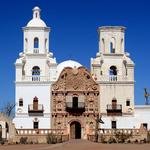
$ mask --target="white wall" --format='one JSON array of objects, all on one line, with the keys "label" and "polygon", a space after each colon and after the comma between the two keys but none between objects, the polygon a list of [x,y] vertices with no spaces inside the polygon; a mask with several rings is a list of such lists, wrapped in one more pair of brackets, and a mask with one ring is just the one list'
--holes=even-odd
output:
[{"label": "white wall", "polygon": [[[51,99],[50,84],[39,84],[34,83],[24,84],[19,84],[19,82],[16,86],[16,116],[14,120],[15,125],[20,128],[21,126],[21,125],[25,128],[33,128],[33,118],[38,118],[40,122],[39,127],[42,128],[50,128],[51,126]],[[29,116],[28,111],[28,106],[29,104],[33,104],[33,99],[35,96],[38,97],[38,102],[39,104],[43,104],[44,110],[44,116],[42,117],[38,116],[32,117]],[[19,99],[22,98],[23,100],[23,107],[19,107]],[[22,122],[19,121],[22,120]]]},{"label": "white wall", "polygon": [[117,128],[125,129],[129,129],[140,128],[142,123],[147,123],[148,127],[148,130],[150,130],[150,106],[142,105],[144,106],[140,105],[136,105],[138,106],[135,106],[135,111],[133,115],[116,116],[102,116],[102,120],[104,121],[104,124],[101,124],[101,128],[106,128],[110,129],[111,127],[111,121],[116,121],[117,123]]},{"label": "white wall", "polygon": [[[134,110],[134,85],[132,84],[100,84],[100,113],[106,113],[107,105],[108,104],[112,104],[112,99],[115,97],[117,101],[117,104],[121,104],[122,105],[122,109],[123,113],[128,113],[128,109],[132,108],[133,112]],[[130,106],[126,106],[126,101],[129,100],[130,100]]]},{"label": "white wall", "polygon": [[[45,54],[44,53],[48,52],[49,48],[49,43],[48,45],[49,41],[49,31],[46,30],[46,31],[42,29],[43,30],[39,29],[34,30],[36,29],[25,28],[24,31],[24,52],[29,53],[33,53],[34,47],[34,38],[36,38],[36,36],[39,40],[39,53]],[[45,45],[45,39],[47,39],[47,44],[45,48]],[[26,38],[28,42],[27,43],[26,45],[26,40],[25,40]]]},{"label": "white wall", "polygon": [[38,117],[21,116],[17,116],[13,121],[15,123],[15,127],[18,129],[33,129],[33,123],[36,117],[38,119],[39,125],[39,129],[50,129],[51,127],[50,121],[51,122],[50,116]]}]

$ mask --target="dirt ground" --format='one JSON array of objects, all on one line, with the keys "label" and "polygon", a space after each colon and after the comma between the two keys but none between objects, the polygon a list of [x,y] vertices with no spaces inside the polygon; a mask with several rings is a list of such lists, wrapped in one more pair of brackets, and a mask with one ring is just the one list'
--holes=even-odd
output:
[{"label": "dirt ground", "polygon": [[70,141],[63,143],[51,145],[46,144],[28,145],[8,145],[0,146],[0,150],[150,150],[150,144],[104,144],[96,143],[84,140],[70,140]]}]

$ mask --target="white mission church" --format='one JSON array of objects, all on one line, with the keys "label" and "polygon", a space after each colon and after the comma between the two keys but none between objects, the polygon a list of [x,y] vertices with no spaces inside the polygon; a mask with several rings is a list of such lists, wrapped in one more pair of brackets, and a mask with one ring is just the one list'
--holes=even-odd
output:
[{"label": "white mission church", "polygon": [[130,55],[125,48],[125,27],[121,26],[104,26],[98,28],[99,40],[99,50],[96,55],[96,58],[91,58],[91,69],[90,71],[83,66],[78,62],[71,60],[67,60],[59,64],[58,64],[51,51],[49,51],[49,34],[51,30],[41,18],[40,15],[41,10],[38,6],[33,9],[33,17],[23,29],[24,36],[23,38],[24,42],[23,49],[15,63],[16,69],[15,89],[16,93],[15,101],[16,101],[15,117],[13,121],[17,130],[19,131],[26,132],[34,130],[44,131],[50,129],[63,130],[62,134],[68,134],[70,138],[78,138],[87,139],[87,134],[92,134],[95,129],[96,124],[95,118],[102,116],[103,124],[99,124],[99,128],[108,129],[116,128],[119,129],[138,129],[142,127],[146,129],[150,129],[150,106],[146,105],[135,105],[134,92],[134,63],[130,57]]}]

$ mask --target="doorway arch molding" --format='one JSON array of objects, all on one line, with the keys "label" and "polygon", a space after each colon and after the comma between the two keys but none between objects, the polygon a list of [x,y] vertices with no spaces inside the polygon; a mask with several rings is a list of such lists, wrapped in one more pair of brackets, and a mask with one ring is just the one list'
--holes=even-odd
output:
[{"label": "doorway arch molding", "polygon": [[69,125],[74,122],[79,122],[81,126],[81,128],[84,127],[82,121],[79,119],[71,119],[68,123]]}]

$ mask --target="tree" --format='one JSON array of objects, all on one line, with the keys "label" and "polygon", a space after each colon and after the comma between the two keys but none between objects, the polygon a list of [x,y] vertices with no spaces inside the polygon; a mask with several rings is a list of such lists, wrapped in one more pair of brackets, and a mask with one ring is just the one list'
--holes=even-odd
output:
[{"label": "tree", "polygon": [[2,109],[2,113],[3,113],[7,116],[9,117],[13,117],[14,113],[13,109],[14,110],[16,104],[11,102],[7,102],[7,103],[3,105],[1,111]]}]

